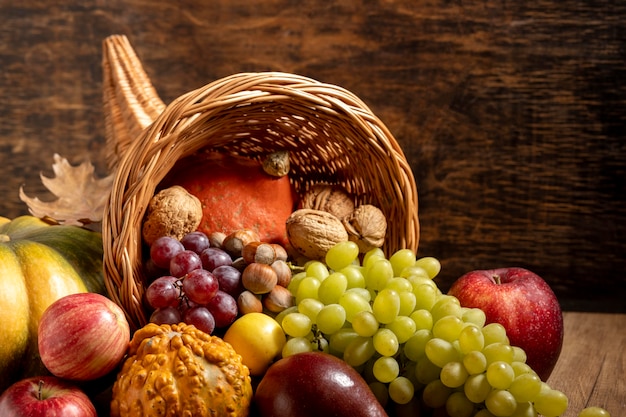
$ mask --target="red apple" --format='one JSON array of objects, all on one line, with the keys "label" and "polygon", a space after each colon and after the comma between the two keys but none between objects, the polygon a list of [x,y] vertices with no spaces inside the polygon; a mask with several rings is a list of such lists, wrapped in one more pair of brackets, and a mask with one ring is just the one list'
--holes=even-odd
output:
[{"label": "red apple", "polygon": [[40,376],[19,380],[5,390],[0,398],[0,416],[5,417],[98,417],[94,406],[86,394],[77,387],[54,376]]},{"label": "red apple", "polygon": [[43,313],[38,327],[38,347],[42,362],[51,373],[63,379],[86,381],[99,378],[111,372],[123,359],[130,341],[130,331],[129,324],[122,309],[111,300],[102,295],[93,293],[80,293],[62,297],[50,305]]},{"label": "red apple", "polygon": [[541,277],[530,271],[522,268],[511,267],[489,270],[478,270],[467,273],[454,282],[448,293],[458,298],[462,306],[480,308],[485,312],[487,323],[497,322],[503,325],[507,332],[511,345],[521,347],[526,352],[528,364],[544,382],[551,373],[560,355],[563,339],[563,318],[559,303],[552,289]]},{"label": "red apple", "polygon": [[255,392],[254,402],[261,417],[336,417],[349,416],[372,417],[387,417],[386,413],[361,375],[344,361],[329,354],[314,351],[296,354],[279,360],[271,365],[261,380]]}]

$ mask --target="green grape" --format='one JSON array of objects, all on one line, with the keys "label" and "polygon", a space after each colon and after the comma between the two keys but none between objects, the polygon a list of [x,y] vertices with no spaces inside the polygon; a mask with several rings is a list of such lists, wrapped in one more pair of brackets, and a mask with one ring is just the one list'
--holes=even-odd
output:
[{"label": "green grape", "polygon": [[418,309],[420,310],[415,310],[411,313],[409,317],[414,321],[418,330],[421,329],[432,330],[433,322],[432,316],[429,310],[422,309]]},{"label": "green grape", "polygon": [[464,354],[462,361],[464,366],[470,375],[480,374],[486,371],[487,367],[487,361],[484,355],[481,351],[472,351]]},{"label": "green grape", "polygon": [[514,413],[517,407],[517,402],[511,393],[506,390],[498,389],[493,389],[487,396],[484,402],[488,410],[496,417],[509,417]]},{"label": "green grape", "polygon": [[415,390],[414,384],[410,380],[410,379],[403,376],[399,376],[389,383],[388,388],[388,393],[390,398],[397,404],[407,404],[413,399]]},{"label": "green grape", "polygon": [[400,302],[400,306],[399,315],[404,316],[408,316],[414,312],[416,304],[416,295],[412,292],[399,292]]},{"label": "green grape", "polygon": [[527,364],[523,362],[515,361],[514,360],[511,364],[516,376],[517,376],[528,373],[532,374],[536,374],[534,370]]},{"label": "green grape", "polygon": [[345,350],[343,353],[343,360],[351,366],[356,367],[363,365],[371,358],[375,355],[375,350],[372,338],[368,337],[357,336],[347,345]]},{"label": "green grape", "polygon": [[352,326],[354,330],[359,336],[370,337],[374,335],[378,331],[379,327],[379,323],[373,313],[369,311],[363,311],[354,315],[352,319]]},{"label": "green grape", "polygon": [[448,398],[445,405],[446,411],[449,417],[472,417],[475,412],[475,404],[470,401],[465,395],[462,391],[457,391],[452,393]]},{"label": "green grape", "polygon": [[514,354],[513,357],[513,361],[522,362],[522,363],[526,362],[527,358],[526,352],[520,347],[516,346],[512,346]]},{"label": "green grape", "polygon": [[451,388],[457,388],[463,385],[467,379],[469,375],[462,363],[457,361],[452,361],[454,362],[449,362],[442,367],[440,375],[440,378],[443,384]]},{"label": "green grape", "polygon": [[415,309],[422,309],[426,310],[430,312],[439,297],[438,290],[429,285],[425,284],[422,284],[415,287],[413,291],[416,297],[416,304]]},{"label": "green grape", "polygon": [[466,354],[473,351],[481,351],[484,347],[484,337],[479,327],[472,325],[468,325],[463,328],[459,334],[459,346],[461,353]]},{"label": "green grape", "polygon": [[388,356],[383,356],[375,360],[373,364],[372,372],[375,378],[379,381],[384,383],[388,383],[394,380],[399,374],[400,368],[398,363],[395,358]]},{"label": "green grape", "polygon": [[432,307],[431,309],[431,313],[433,317],[433,322],[435,323],[442,318],[448,316],[456,316],[460,318],[462,315],[462,308],[459,303],[458,299],[454,297],[446,295],[440,295],[438,299]]},{"label": "green grape", "polygon": [[315,261],[310,261],[306,263],[304,269],[307,275],[307,276],[317,278],[320,282],[324,280],[330,273],[327,266],[323,262],[313,260]]},{"label": "green grape", "polygon": [[408,359],[414,362],[418,362],[425,354],[425,346],[428,341],[432,338],[432,334],[429,330],[425,329],[421,329],[416,331],[414,335],[409,338],[406,342],[403,348],[403,352]]},{"label": "green grape", "polygon": [[307,338],[301,337],[296,337],[294,338],[289,338],[283,346],[282,353],[282,357],[285,358],[292,355],[300,353],[313,351],[310,342]]},{"label": "green grape", "polygon": [[390,323],[398,316],[400,308],[400,298],[397,292],[389,289],[382,289],[377,295],[372,304],[372,310],[377,319],[381,323],[386,324]]},{"label": "green grape", "polygon": [[362,267],[358,265],[349,265],[338,271],[342,273],[346,276],[348,284],[347,286],[349,289],[354,288],[365,288],[365,278],[362,271]]},{"label": "green grape", "polygon": [[393,268],[394,276],[400,276],[400,275],[404,268],[414,265],[416,261],[416,257],[414,252],[409,249],[400,249],[393,253],[389,259],[390,262]]},{"label": "green grape", "polygon": [[427,271],[423,268],[414,264],[406,267],[400,272],[400,277],[405,278],[412,282],[412,278],[422,278],[431,282],[433,282],[429,276]]},{"label": "green grape", "polygon": [[329,268],[335,271],[338,271],[354,262],[357,258],[359,254],[359,247],[354,241],[343,241],[336,244],[328,250],[325,256],[325,262]]},{"label": "green grape", "polygon": [[[346,320],[349,322],[353,322],[354,318],[358,313],[364,312],[371,312],[372,310],[371,306],[368,300],[363,298],[364,297],[357,292],[353,291],[347,291],[340,296],[338,300],[339,304],[343,307],[346,312]],[[332,278],[330,277],[324,282],[328,282],[327,281]]]},{"label": "green grape", "polygon": [[458,339],[460,334],[464,327],[464,323],[459,317],[451,315],[443,317],[433,323],[432,333],[434,337],[440,338],[451,342]]},{"label": "green grape", "polygon": [[347,277],[340,272],[333,272],[325,279],[321,283],[318,290],[318,299],[325,304],[329,304],[338,303],[340,297],[344,294],[347,289]]},{"label": "green grape", "polygon": [[439,376],[441,371],[441,367],[439,367],[431,362],[425,355],[416,363],[415,368],[415,374],[416,380],[420,383],[425,385],[435,380],[439,380]]},{"label": "green grape", "polygon": [[329,348],[334,352],[340,353],[344,353],[347,347],[353,340],[359,336],[357,332],[350,328],[345,327],[341,329],[329,336]]},{"label": "green grape", "polygon": [[515,378],[514,370],[507,362],[501,361],[496,361],[488,365],[486,372],[487,379],[491,385],[493,387],[497,389],[507,389],[511,384]]},{"label": "green grape", "polygon": [[282,321],[281,325],[284,332],[289,336],[294,337],[303,337],[307,335],[311,330],[312,322],[310,318],[306,315],[298,312],[294,312],[285,316]]},{"label": "green grape", "polygon": [[448,398],[452,394],[452,389],[445,386],[438,378],[428,383],[424,388],[422,392],[422,398],[425,405],[432,408],[437,408],[444,407]]},{"label": "green grape", "polygon": [[274,319],[282,328],[282,321],[286,316],[295,312],[298,312],[298,307],[296,306],[292,306],[287,308],[279,313],[274,317]]},{"label": "green grape", "polygon": [[412,292],[413,288],[412,284],[408,280],[404,278],[398,277],[397,276],[390,279],[387,283],[385,287],[394,290],[399,293],[408,292]]},{"label": "green grape", "polygon": [[485,325],[482,329],[485,339],[485,346],[486,346],[492,343],[500,343],[509,344],[508,337],[506,333],[506,329],[499,323],[494,322]]},{"label": "green grape", "polygon": [[466,380],[463,387],[463,391],[467,398],[471,401],[477,404],[483,403],[486,399],[488,395],[493,389],[487,380],[485,373],[480,374],[470,375]]},{"label": "green grape", "polygon": [[366,268],[365,275],[366,288],[376,291],[380,291],[384,289],[389,281],[394,277],[393,269],[389,260],[385,259],[377,259],[379,260],[372,261],[370,266]]},{"label": "green grape", "polygon": [[568,405],[568,397],[561,391],[549,388],[544,386],[544,387],[536,397],[534,403],[535,410],[544,417],[557,417],[564,413]]},{"label": "green grape", "polygon": [[415,323],[410,317],[404,316],[398,316],[390,323],[385,326],[393,332],[396,336],[400,344],[404,343],[416,332],[417,328]]},{"label": "green grape", "polygon": [[398,339],[394,333],[389,329],[385,328],[381,328],[373,335],[373,342],[375,350],[382,356],[392,356],[396,354],[399,347],[399,343]]},{"label": "green grape", "polygon": [[319,279],[311,276],[308,276],[301,280],[298,286],[296,293],[296,306],[304,299],[309,298],[318,299],[318,290],[320,286],[321,282]]},{"label": "green grape", "polygon": [[423,257],[416,260],[414,265],[422,268],[427,271],[428,275],[431,279],[435,278],[439,273],[441,269],[441,265],[439,260],[437,258],[428,256],[429,257]]},{"label": "green grape", "polygon": [[340,304],[330,304],[323,307],[319,312],[316,319],[316,324],[319,330],[326,335],[330,335],[342,328],[346,320],[346,311]]},{"label": "green grape", "polygon": [[380,248],[376,247],[378,248],[375,248],[371,249],[364,254],[361,264],[365,266],[369,263],[371,258],[381,259],[386,259],[384,251]]},{"label": "green grape", "polygon": [[455,348],[452,343],[443,339],[434,337],[428,341],[425,346],[425,351],[426,355],[431,362],[441,368],[448,362],[457,361],[459,360],[459,352]]},{"label": "green grape", "polygon": [[387,385],[379,381],[373,381],[368,384],[371,390],[380,404],[384,407],[387,405],[390,394]]},{"label": "green grape", "polygon": [[530,402],[518,402],[516,409],[512,415],[510,416],[513,417],[537,417],[537,414],[532,403]]},{"label": "green grape", "polygon": [[357,294],[369,303],[372,299],[372,295],[374,294],[365,288],[360,288],[356,287],[354,288],[350,288],[345,292],[348,293],[353,293]]},{"label": "green grape", "polygon": [[315,324],[317,316],[320,310],[324,307],[324,303],[316,299],[312,298],[305,298],[298,303],[297,308],[299,312],[308,316],[312,323]]},{"label": "green grape", "polygon": [[296,294],[300,283],[303,279],[307,277],[306,273],[307,272],[303,271],[297,273],[293,275],[287,287],[289,291],[293,294]]},{"label": "green grape", "polygon": [[590,407],[588,407],[580,411],[580,412],[577,417],[610,417],[610,415],[608,411],[600,407],[594,406]]},{"label": "green grape", "polygon": [[526,402],[534,400],[541,390],[541,381],[539,377],[532,373],[525,373],[515,377],[508,388],[509,392],[511,392],[518,402]]},{"label": "green grape", "polygon": [[485,356],[487,360],[488,365],[494,362],[499,361],[503,361],[509,364],[513,362],[514,357],[514,353],[513,348],[509,345],[504,343],[496,342],[485,346],[482,351]]},{"label": "green grape", "polygon": [[467,308],[463,310],[462,319],[464,322],[473,324],[480,328],[484,327],[486,322],[486,316],[483,310],[478,308]]}]

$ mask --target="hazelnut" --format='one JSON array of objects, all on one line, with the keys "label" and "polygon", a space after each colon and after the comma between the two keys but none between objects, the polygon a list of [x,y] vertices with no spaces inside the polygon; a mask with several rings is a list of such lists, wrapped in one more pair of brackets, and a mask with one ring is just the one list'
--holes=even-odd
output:
[{"label": "hazelnut", "polygon": [[277,151],[271,153],[263,160],[262,165],[264,172],[272,176],[279,177],[284,176],[288,174],[290,169],[289,152],[287,151]]},{"label": "hazelnut", "polygon": [[275,248],[271,245],[273,244],[256,241],[248,243],[243,247],[241,255],[248,264],[256,262],[268,264],[272,264],[276,259],[276,253]]},{"label": "hazelnut", "polygon": [[241,229],[230,233],[224,237],[222,244],[222,249],[229,253],[232,257],[236,258],[241,256],[243,247],[247,244],[254,241],[260,241],[259,235],[256,231],[248,229]]},{"label": "hazelnut", "polygon": [[290,291],[286,288],[277,284],[271,291],[263,296],[262,301],[263,306],[269,311],[273,313],[278,313],[286,309],[295,305],[295,301],[293,296]]},{"label": "hazelnut", "polygon": [[276,260],[280,260],[287,261],[288,257],[288,254],[286,249],[281,245],[276,243],[271,243],[272,247],[273,247],[276,254]]},{"label": "hazelnut", "polygon": [[278,280],[276,284],[284,287],[288,287],[288,286],[291,281],[292,276],[292,272],[290,267],[287,262],[281,259],[278,259],[271,264],[272,269],[276,272]]},{"label": "hazelnut", "polygon": [[246,314],[254,312],[258,312],[259,313],[263,311],[263,305],[260,296],[254,294],[247,290],[242,291],[237,298],[237,305],[238,309],[241,314]]},{"label": "hazelnut", "polygon": [[225,239],[226,235],[225,233],[221,232],[213,232],[208,235],[210,245],[211,247],[222,248],[224,239]]},{"label": "hazelnut", "polygon": [[243,272],[241,277],[244,288],[255,294],[265,294],[271,291],[276,286],[278,278],[276,273],[269,264],[257,263],[256,262],[247,265]]}]

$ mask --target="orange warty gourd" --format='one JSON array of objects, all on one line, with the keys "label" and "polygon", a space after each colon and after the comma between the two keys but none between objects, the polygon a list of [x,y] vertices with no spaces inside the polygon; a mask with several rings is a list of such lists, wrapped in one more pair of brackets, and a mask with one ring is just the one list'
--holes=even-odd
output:
[{"label": "orange warty gourd", "polygon": [[181,186],[201,201],[203,209],[203,217],[198,229],[206,233],[221,232],[227,234],[240,229],[251,229],[259,233],[261,241],[287,245],[286,221],[296,205],[297,197],[288,175],[277,177],[271,176],[264,171],[261,162],[248,158],[221,154],[214,152],[200,152],[189,157],[179,160],[162,181],[159,188],[165,188],[175,185]]},{"label": "orange warty gourd", "polygon": [[233,348],[219,337],[206,334],[193,326],[182,323],[175,325],[159,325],[150,323],[135,332],[130,344],[128,355],[112,388],[111,417],[189,416],[200,417],[243,417],[248,416],[253,393],[249,371]]}]

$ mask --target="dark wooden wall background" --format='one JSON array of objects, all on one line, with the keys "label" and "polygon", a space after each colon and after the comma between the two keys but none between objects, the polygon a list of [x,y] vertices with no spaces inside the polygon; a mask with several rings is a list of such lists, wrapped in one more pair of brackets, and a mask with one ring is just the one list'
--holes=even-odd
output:
[{"label": "dark wooden wall background", "polygon": [[51,175],[52,153],[59,153],[75,164],[90,158],[100,174],[105,174],[103,123],[101,104],[101,41],[110,34],[127,34],[165,103],[185,92],[232,73],[271,70],[293,72],[343,86],[360,96],[394,133],[412,164],[419,190],[422,233],[419,253],[439,257],[444,266],[439,283],[445,290],[454,279],[468,270],[515,265],[531,268],[550,282],[567,310],[625,311],[626,221],[624,175],[626,171],[626,2],[603,0],[467,1],[423,0],[356,0],[352,1],[288,0],[242,0],[176,1],[148,0],[20,1],[0,0],[0,214],[10,217],[27,212],[17,193],[23,183],[28,194],[43,194],[39,173]]}]

